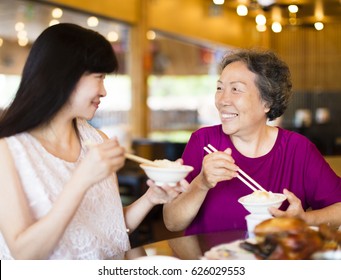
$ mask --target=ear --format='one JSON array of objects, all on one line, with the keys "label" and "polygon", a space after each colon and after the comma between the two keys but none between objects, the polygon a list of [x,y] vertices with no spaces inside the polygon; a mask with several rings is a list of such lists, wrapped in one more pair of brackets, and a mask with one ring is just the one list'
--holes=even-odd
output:
[{"label": "ear", "polygon": [[264,112],[266,115],[270,110],[271,108],[270,107],[268,103],[269,102],[263,102]]}]

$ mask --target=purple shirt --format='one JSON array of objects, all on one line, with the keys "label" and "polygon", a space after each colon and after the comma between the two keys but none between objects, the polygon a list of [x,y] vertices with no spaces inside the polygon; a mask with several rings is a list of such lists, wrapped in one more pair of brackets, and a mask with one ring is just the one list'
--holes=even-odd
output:
[{"label": "purple shirt", "polygon": [[[202,128],[193,133],[183,153],[184,164],[193,166],[194,170],[188,175],[187,179],[190,183],[201,171],[203,157],[207,154],[202,148],[210,143],[221,152],[230,146],[232,150],[232,156],[239,167],[266,189],[273,192],[282,193],[285,187],[292,192],[301,200],[303,208],[319,209],[341,201],[341,178],[337,176],[312,142],[300,134],[280,128],[275,144],[271,151],[265,155],[257,158],[250,158],[242,155],[234,146],[229,136],[224,133],[221,125]],[[232,229],[239,229],[246,230],[245,216],[249,214],[237,200],[241,197],[252,192],[246,185],[237,178],[219,183],[209,191],[196,217],[186,230],[186,235],[201,233],[222,231]],[[282,206],[282,210],[289,206],[286,200]]]}]

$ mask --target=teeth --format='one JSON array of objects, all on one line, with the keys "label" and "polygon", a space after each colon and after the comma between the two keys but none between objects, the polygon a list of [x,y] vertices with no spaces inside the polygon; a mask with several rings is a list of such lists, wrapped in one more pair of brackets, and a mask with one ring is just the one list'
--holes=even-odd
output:
[{"label": "teeth", "polygon": [[224,118],[228,118],[226,119],[230,118],[233,118],[237,116],[238,116],[238,114],[230,113],[226,114],[222,114],[220,115]]}]

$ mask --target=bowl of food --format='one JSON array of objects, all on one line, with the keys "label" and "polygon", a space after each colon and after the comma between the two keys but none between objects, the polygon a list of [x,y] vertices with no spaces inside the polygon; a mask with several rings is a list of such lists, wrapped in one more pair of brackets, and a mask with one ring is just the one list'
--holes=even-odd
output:
[{"label": "bowl of food", "polygon": [[254,191],[254,192],[248,195],[239,198],[238,202],[243,205],[246,210],[252,214],[257,214],[268,215],[269,213],[268,209],[271,207],[279,208],[286,199],[287,199],[285,195],[280,193],[276,193],[261,191]]},{"label": "bowl of food", "polygon": [[180,181],[186,177],[193,169],[193,167],[188,165],[183,165],[179,162],[166,160],[154,160],[155,165],[151,165],[143,163],[140,166],[144,171],[149,178],[154,181],[156,185],[161,186],[166,184],[170,186],[174,186]]}]

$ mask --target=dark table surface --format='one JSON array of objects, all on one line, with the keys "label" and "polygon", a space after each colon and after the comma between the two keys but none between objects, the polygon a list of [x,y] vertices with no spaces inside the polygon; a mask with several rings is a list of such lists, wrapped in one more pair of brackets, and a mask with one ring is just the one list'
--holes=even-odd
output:
[{"label": "dark table surface", "polygon": [[233,230],[229,231],[212,233],[178,237],[153,243],[148,244],[138,247],[132,249],[126,252],[125,259],[134,259],[146,256],[153,256],[157,255],[162,256],[170,256],[186,260],[192,260],[201,259],[205,252],[209,250],[213,247],[219,245],[227,243],[231,243],[237,240],[244,240],[248,238],[247,232],[243,231],[238,231]]}]

